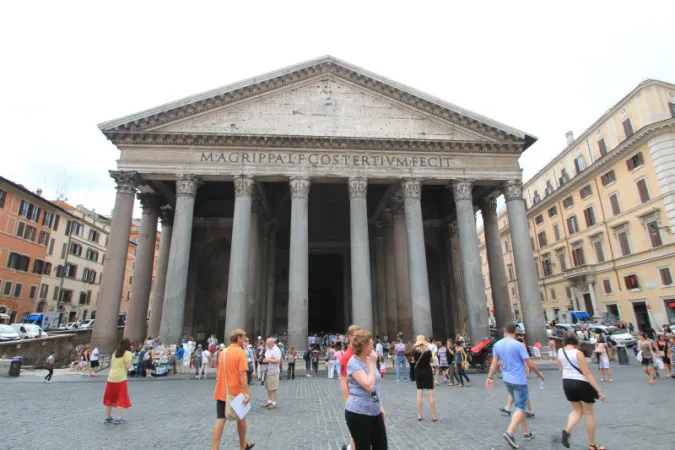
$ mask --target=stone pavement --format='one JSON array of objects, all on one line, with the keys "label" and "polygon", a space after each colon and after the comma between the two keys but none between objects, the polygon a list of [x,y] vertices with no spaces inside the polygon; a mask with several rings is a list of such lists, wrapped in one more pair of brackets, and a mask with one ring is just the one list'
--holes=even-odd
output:
[{"label": "stone pavement", "polygon": [[[77,376],[56,376],[52,384],[41,383],[36,375],[24,374],[18,379],[0,378],[0,424],[0,449],[130,449],[153,448],[178,449],[206,449],[210,447],[211,432],[215,417],[215,405],[212,394],[215,382],[182,378],[131,380],[129,386],[133,406],[128,412],[129,424],[117,426],[102,424],[103,408],[101,403],[106,376],[89,379]],[[390,449],[509,449],[501,436],[510,419],[496,410],[506,402],[506,390],[498,379],[492,392],[485,389],[485,375],[469,374],[473,383],[471,388],[441,387],[436,389],[439,421],[433,424],[426,405],[423,422],[416,422],[414,383],[398,382],[389,371],[383,383],[382,400],[388,413],[387,428]],[[257,441],[256,449],[303,449],[307,450],[340,449],[349,439],[337,380],[301,377],[293,381],[281,381],[279,408],[273,412],[260,408],[266,396],[262,386],[252,386],[252,397],[255,406],[249,416],[249,437]],[[611,449],[674,448],[675,433],[666,420],[668,410],[672,410],[675,380],[662,378],[653,386],[649,386],[639,367],[614,366],[616,383],[603,385],[607,400],[597,406],[598,441]],[[562,392],[558,371],[546,371],[546,389],[540,389],[533,376],[530,385],[536,416],[529,424],[536,435],[534,440],[526,442],[516,436],[523,449],[553,449],[562,447],[556,440],[570,410]],[[236,428],[228,422],[220,448],[237,448]],[[583,421],[573,435],[573,449],[587,449],[587,441]]]}]

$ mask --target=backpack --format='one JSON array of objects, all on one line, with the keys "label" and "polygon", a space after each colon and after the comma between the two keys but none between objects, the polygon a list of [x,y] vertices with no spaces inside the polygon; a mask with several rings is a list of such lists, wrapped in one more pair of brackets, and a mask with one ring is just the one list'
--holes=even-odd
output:
[{"label": "backpack", "polygon": [[318,363],[319,359],[319,353],[317,352],[312,352],[312,363]]},{"label": "backpack", "polygon": [[151,357],[150,353],[148,352],[147,351],[143,357],[143,361],[150,361]]},{"label": "backpack", "polygon": [[308,361],[309,361],[311,352],[310,349],[306,349],[303,355],[303,360]]}]

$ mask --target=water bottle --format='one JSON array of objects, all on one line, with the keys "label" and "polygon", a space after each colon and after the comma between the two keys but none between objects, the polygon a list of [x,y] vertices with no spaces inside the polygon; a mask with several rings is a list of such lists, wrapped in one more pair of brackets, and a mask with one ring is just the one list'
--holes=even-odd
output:
[{"label": "water bottle", "polygon": [[540,389],[544,389],[544,380],[540,380]]}]

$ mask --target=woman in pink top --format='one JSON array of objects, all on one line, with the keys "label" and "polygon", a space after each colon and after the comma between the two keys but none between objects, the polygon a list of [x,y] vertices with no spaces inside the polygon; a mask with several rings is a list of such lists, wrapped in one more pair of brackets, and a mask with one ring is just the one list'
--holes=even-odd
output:
[{"label": "woman in pink top", "polygon": [[594,352],[597,354],[600,373],[601,373],[601,382],[605,382],[607,376],[609,382],[613,382],[613,377],[610,366],[610,361],[608,357],[605,341],[604,337],[601,337],[595,344]]},{"label": "woman in pink top", "polygon": [[[335,346],[335,355],[334,353],[335,367],[336,373],[340,374],[340,366],[341,360],[344,355],[344,353],[342,350],[342,345],[339,341]],[[339,375],[338,378],[339,380]]]}]

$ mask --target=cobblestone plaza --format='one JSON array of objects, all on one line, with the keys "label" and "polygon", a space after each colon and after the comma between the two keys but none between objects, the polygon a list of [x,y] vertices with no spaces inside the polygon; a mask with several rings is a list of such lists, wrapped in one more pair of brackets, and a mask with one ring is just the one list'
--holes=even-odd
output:
[{"label": "cobblestone plaza", "polygon": [[[215,405],[212,396],[215,380],[170,379],[130,380],[130,394],[133,406],[128,412],[129,424],[117,426],[102,424],[103,413],[102,398],[106,376],[89,379],[77,376],[56,376],[51,386],[43,384],[40,377],[24,374],[20,379],[0,379],[0,396],[3,406],[0,410],[0,447],[7,449],[130,449],[153,448],[176,449],[209,449],[215,416]],[[388,413],[387,426],[389,449],[508,449],[501,436],[510,420],[496,409],[505,404],[506,390],[499,381],[491,392],[484,388],[485,375],[469,375],[473,383],[471,388],[440,387],[436,389],[439,421],[433,424],[427,405],[424,411],[424,422],[415,421],[415,384],[395,381],[395,377],[388,373],[383,383],[383,403]],[[257,441],[256,449],[294,449],[317,450],[340,449],[349,439],[337,380],[320,377],[281,381],[278,410],[266,411],[259,407],[264,402],[265,392],[263,386],[252,386],[253,407],[248,420],[249,437]],[[597,406],[597,440],[611,449],[655,448],[671,448],[675,434],[665,419],[672,404],[673,380],[661,378],[651,387],[640,369],[632,365],[614,368],[616,383],[602,386],[608,399]],[[536,438],[526,443],[518,433],[517,441],[523,449],[545,449],[564,448],[556,440],[571,408],[563,397],[558,370],[545,370],[546,388],[541,390],[533,376],[530,386],[536,417],[529,422]],[[227,423],[220,448],[237,448],[235,425]],[[573,433],[572,448],[585,449],[587,442],[583,422]]]}]

